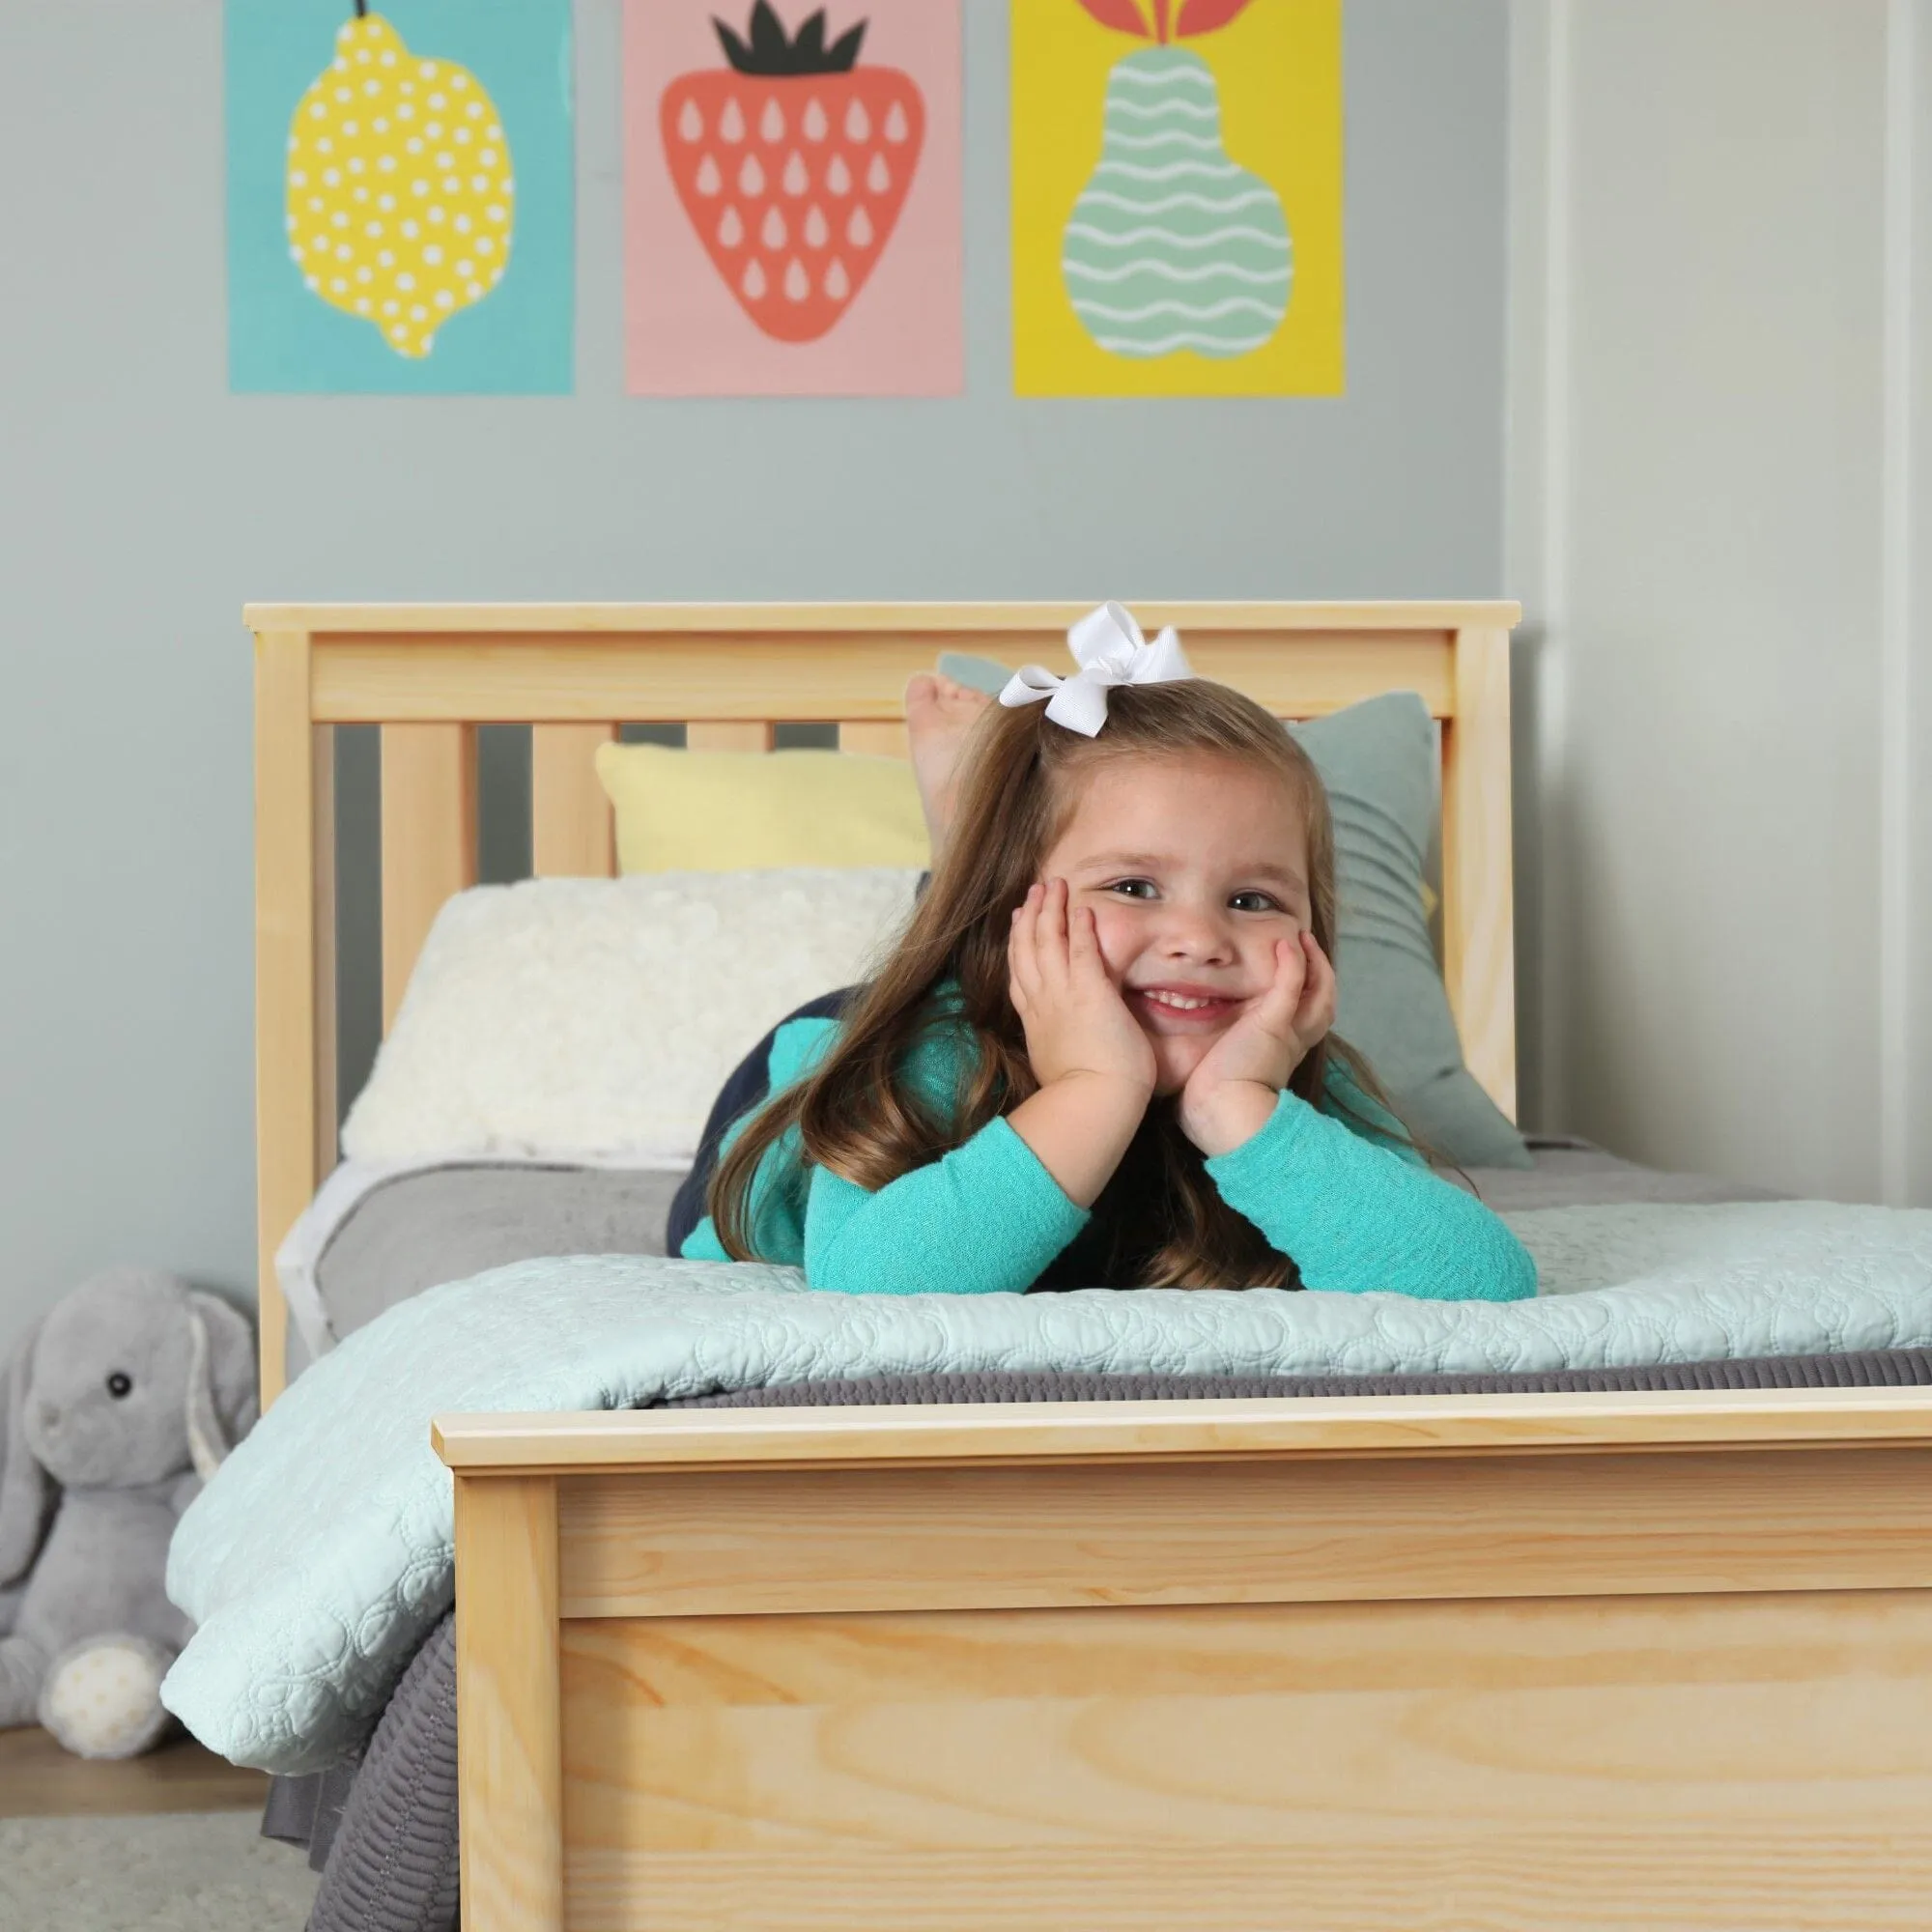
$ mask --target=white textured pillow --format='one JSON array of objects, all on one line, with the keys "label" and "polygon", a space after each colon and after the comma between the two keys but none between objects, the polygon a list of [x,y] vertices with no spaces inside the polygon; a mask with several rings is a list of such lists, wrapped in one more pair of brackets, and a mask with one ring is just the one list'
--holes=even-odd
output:
[{"label": "white textured pillow", "polygon": [[624,1160],[648,1165],[689,1162],[719,1087],[755,1041],[797,1005],[864,978],[913,906],[917,872],[883,868],[791,868],[727,872],[668,872],[607,880],[546,880],[466,891],[443,906],[426,942],[393,1029],[343,1129],[344,1152],[361,1161],[479,1153]]}]

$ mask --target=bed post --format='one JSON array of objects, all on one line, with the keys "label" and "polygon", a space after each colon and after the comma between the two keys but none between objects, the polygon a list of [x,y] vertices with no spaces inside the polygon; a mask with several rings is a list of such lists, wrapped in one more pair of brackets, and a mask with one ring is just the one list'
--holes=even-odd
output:
[{"label": "bed post", "polygon": [[1467,1067],[1511,1121],[1518,1115],[1512,845],[1511,839],[1509,630],[1483,626],[1453,632],[1453,713],[1443,722],[1441,777],[1444,976]]},{"label": "bed post", "polygon": [[[316,743],[310,701],[311,641],[306,630],[266,630],[256,638],[256,1027],[259,1377],[263,1409],[278,1396],[285,1382],[286,1310],[274,1270],[274,1252],[312,1196],[321,1165],[319,1105],[327,1099],[332,1140],[332,1080],[325,1095],[316,1075],[322,1046],[334,1040],[332,1019],[318,1025],[317,835],[329,830],[317,810]],[[332,1009],[332,984],[323,989]]]}]

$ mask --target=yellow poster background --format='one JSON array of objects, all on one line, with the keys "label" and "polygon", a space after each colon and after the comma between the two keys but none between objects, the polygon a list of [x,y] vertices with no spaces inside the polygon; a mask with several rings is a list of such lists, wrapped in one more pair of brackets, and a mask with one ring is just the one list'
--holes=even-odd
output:
[{"label": "yellow poster background", "polygon": [[1088,334],[1070,303],[1061,270],[1063,231],[1100,156],[1107,78],[1115,61],[1151,43],[1100,26],[1076,0],[1011,0],[1012,280],[1015,393],[1024,396],[1341,394],[1345,386],[1341,0],[1255,0],[1228,26],[1176,43],[1205,60],[1218,83],[1225,151],[1234,161],[1261,176],[1281,198],[1293,248],[1293,278],[1286,316],[1270,340],[1247,354],[1219,360],[1185,349],[1144,360],[1104,351]]}]

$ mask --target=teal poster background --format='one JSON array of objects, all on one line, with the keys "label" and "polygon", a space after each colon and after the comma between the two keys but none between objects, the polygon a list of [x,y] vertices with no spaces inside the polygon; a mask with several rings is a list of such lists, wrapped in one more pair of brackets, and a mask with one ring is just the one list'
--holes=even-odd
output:
[{"label": "teal poster background", "polygon": [[500,283],[440,325],[431,353],[415,359],[394,353],[373,323],[333,307],[309,290],[290,251],[286,196],[290,129],[298,105],[337,56],[339,31],[356,16],[355,0],[227,0],[225,19],[230,388],[239,393],[570,393],[574,367],[574,156],[570,0],[391,0],[369,11],[389,22],[413,56],[455,63],[472,71],[499,113],[515,178],[515,231]]}]

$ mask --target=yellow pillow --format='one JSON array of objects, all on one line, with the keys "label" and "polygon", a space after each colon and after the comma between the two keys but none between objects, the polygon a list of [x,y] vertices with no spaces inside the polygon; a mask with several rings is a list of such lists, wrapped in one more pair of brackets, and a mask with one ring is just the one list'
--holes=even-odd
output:
[{"label": "yellow pillow", "polygon": [[614,809],[619,870],[625,874],[672,870],[723,871],[781,867],[878,867],[924,868],[929,863],[928,838],[911,768],[904,760],[815,750],[751,753],[681,751],[659,746],[606,744],[596,753],[596,773]]}]

